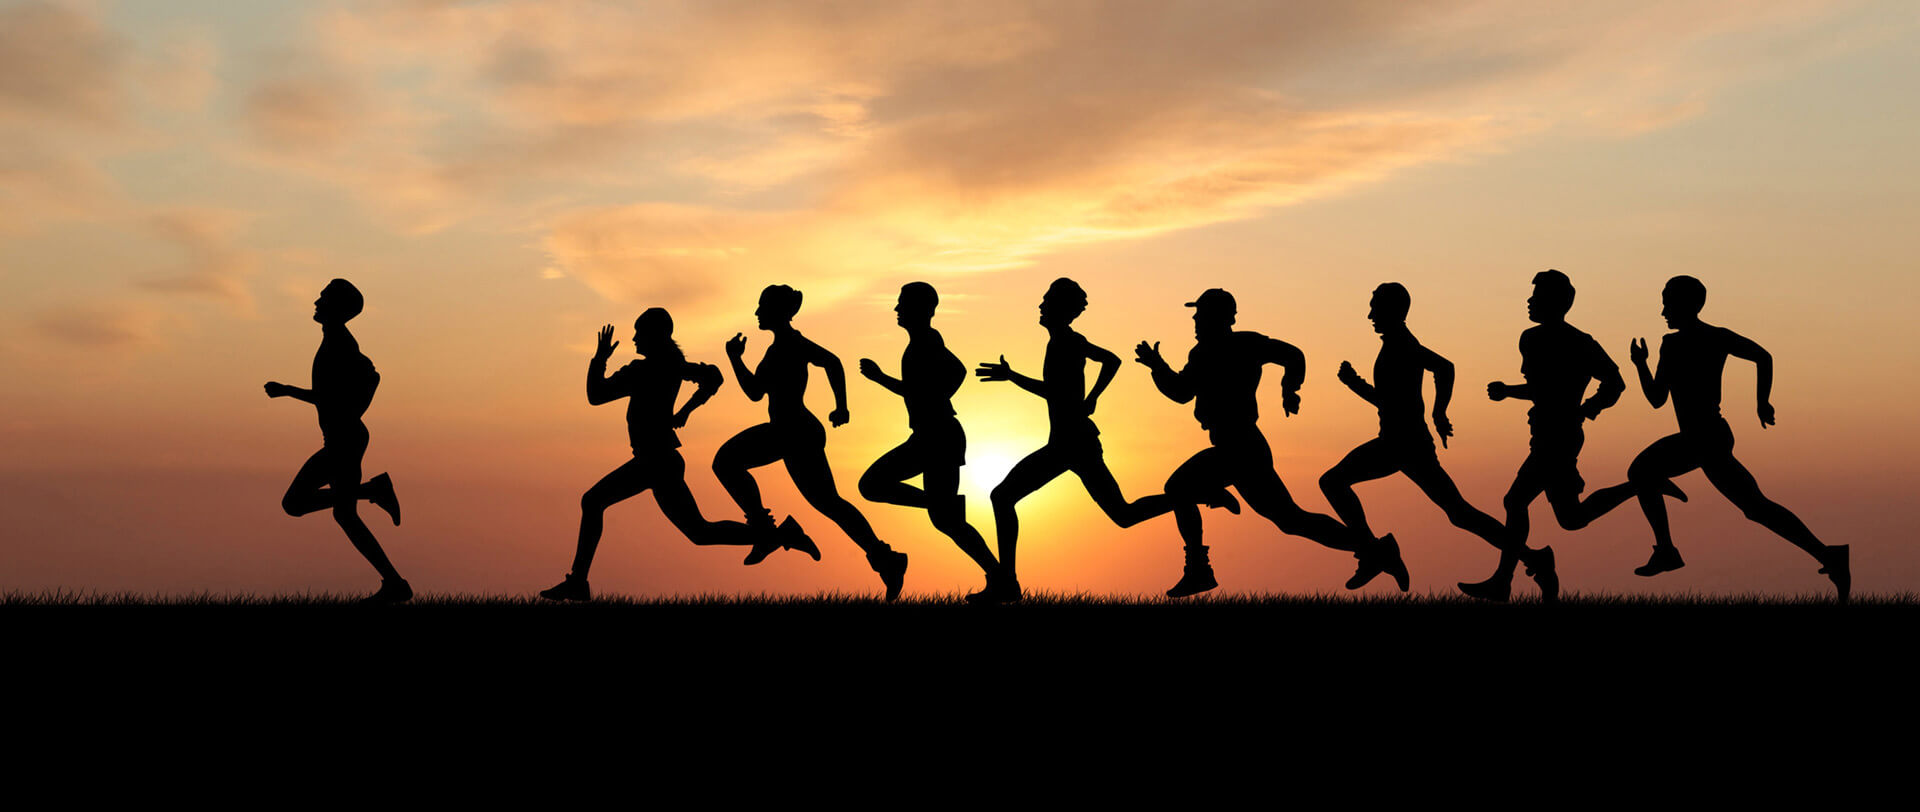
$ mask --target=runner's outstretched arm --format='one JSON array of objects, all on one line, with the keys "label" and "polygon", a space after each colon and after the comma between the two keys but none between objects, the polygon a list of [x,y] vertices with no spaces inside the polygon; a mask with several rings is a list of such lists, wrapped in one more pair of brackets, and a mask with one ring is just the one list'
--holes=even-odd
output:
[{"label": "runner's outstretched arm", "polygon": [[1165,396],[1177,403],[1186,404],[1195,397],[1195,392],[1184,378],[1184,372],[1175,372],[1160,354],[1158,341],[1150,345],[1144,339],[1136,347],[1136,361],[1149,368],[1152,379],[1157,389]]},{"label": "runner's outstretched arm", "polygon": [[597,406],[623,397],[627,394],[620,391],[605,375],[606,366],[613,351],[619,342],[612,339],[613,325],[605,325],[599,332],[594,355],[589,365],[587,381],[587,398],[590,404]]},{"label": "runner's outstretched arm", "polygon": [[1337,374],[1338,379],[1359,397],[1371,404],[1378,406],[1375,388],[1369,384],[1355,370],[1349,362],[1343,361]]},{"label": "runner's outstretched arm", "polygon": [[982,362],[975,371],[976,375],[985,382],[1008,381],[1030,393],[1044,398],[1046,394],[1043,381],[1022,375],[1012,370],[1002,354],[997,362]]},{"label": "runner's outstretched arm", "polygon": [[895,395],[904,397],[901,381],[886,374],[874,360],[864,358],[859,361],[858,368],[862,375]]}]

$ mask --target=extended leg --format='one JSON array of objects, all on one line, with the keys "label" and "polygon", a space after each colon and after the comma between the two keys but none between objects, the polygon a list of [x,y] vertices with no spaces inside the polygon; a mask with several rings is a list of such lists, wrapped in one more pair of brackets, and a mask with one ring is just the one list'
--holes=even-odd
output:
[{"label": "extended leg", "polygon": [[1016,571],[1015,556],[1019,526],[1016,506],[1019,501],[1066,472],[1067,464],[1061,453],[1051,445],[1046,445],[1024,458],[1010,470],[1004,480],[992,490],[990,497],[996,522],[999,562],[1004,572],[1011,577]]},{"label": "extended leg", "polygon": [[1436,458],[1424,458],[1404,466],[1403,471],[1436,505],[1443,509],[1452,524],[1477,536],[1498,549],[1505,549],[1509,547],[1504,528],[1498,520],[1475,508],[1465,500],[1450,477],[1439,464]]},{"label": "extended leg", "polygon": [[643,463],[637,459],[632,459],[605,475],[585,492],[581,499],[581,518],[577,540],[576,554],[572,566],[571,576],[583,581],[587,578],[603,529],[605,511],[612,505],[637,495],[649,487],[649,476]]},{"label": "extended leg", "polygon": [[928,468],[923,474],[929,517],[935,528],[954,541],[957,547],[991,576],[999,569],[999,563],[992,554],[982,536],[966,519],[964,497],[958,493],[959,465],[936,465]]}]

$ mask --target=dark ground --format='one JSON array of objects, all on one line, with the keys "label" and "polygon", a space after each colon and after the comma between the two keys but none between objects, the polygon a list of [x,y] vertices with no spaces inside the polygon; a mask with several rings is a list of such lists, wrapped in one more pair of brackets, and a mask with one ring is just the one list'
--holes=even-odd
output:
[{"label": "dark ground", "polygon": [[[1064,597],[988,609],[933,599],[887,604],[831,597],[546,604],[522,598],[430,598],[395,607],[359,607],[323,597],[138,599],[12,595],[0,600],[0,620],[10,641],[9,691],[18,699],[15,736],[80,734],[81,742],[183,730],[188,741],[324,752],[335,735],[384,743],[390,733],[424,753],[500,748],[607,747],[749,773],[819,758],[856,772],[862,758],[973,760],[953,780],[984,764],[1023,769],[1098,754],[1178,753],[1214,764],[1250,759],[1303,780],[1358,759],[1430,765],[1452,759],[1500,774],[1530,763],[1607,767],[1610,781],[1639,782],[1743,753],[1739,768],[1806,780],[1811,759],[1851,754],[1910,763],[1913,748],[1873,743],[1915,739],[1914,654],[1920,600],[1910,596],[1857,599],[1853,605],[1759,599],[1585,598],[1557,606],[1476,604],[1450,598],[1378,599],[1284,597],[1163,603]],[[1365,783],[1349,788],[1370,795],[1386,788]]]}]

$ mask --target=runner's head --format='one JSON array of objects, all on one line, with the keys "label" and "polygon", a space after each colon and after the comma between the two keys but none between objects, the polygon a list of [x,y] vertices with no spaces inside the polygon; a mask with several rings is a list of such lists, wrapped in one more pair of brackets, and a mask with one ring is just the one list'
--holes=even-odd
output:
[{"label": "runner's head", "polygon": [[936,290],[928,283],[915,281],[904,285],[901,289],[895,309],[898,324],[903,327],[910,328],[929,326],[938,305],[938,296]]},{"label": "runner's head", "polygon": [[1386,328],[1404,324],[1410,309],[1410,295],[1404,286],[1394,282],[1380,284],[1375,290],[1371,298],[1368,317],[1373,323],[1376,332],[1385,332]]},{"label": "runner's head", "polygon": [[1694,277],[1683,275],[1672,277],[1666,284],[1662,292],[1663,307],[1662,314],[1668,322],[1669,326],[1677,328],[1685,324],[1697,321],[1698,314],[1704,306],[1706,291],[1704,284]]},{"label": "runner's head", "polygon": [[347,280],[336,278],[329,282],[323,289],[315,304],[314,320],[324,325],[342,325],[361,313],[364,306],[363,295]]},{"label": "runner's head", "polygon": [[680,354],[679,346],[672,339],[673,324],[670,314],[665,309],[656,307],[647,309],[635,320],[634,327],[633,345],[636,353],[649,356],[662,352],[673,354]]},{"label": "runner's head", "polygon": [[760,330],[769,330],[788,324],[800,309],[802,301],[802,293],[786,285],[771,285],[764,289],[759,301],[759,306],[755,312]]},{"label": "runner's head", "polygon": [[1074,281],[1064,277],[1055,280],[1048,289],[1040,305],[1040,323],[1044,326],[1064,326],[1070,324],[1087,308],[1087,293]]},{"label": "runner's head", "polygon": [[1562,321],[1573,304],[1575,291],[1569,278],[1560,271],[1550,269],[1536,274],[1532,280],[1534,291],[1527,301],[1528,316],[1531,321],[1543,324]]},{"label": "runner's head", "polygon": [[1231,328],[1236,321],[1237,307],[1234,297],[1223,289],[1213,288],[1205,291],[1185,306],[1195,309],[1194,317],[1196,338],[1230,332]]}]

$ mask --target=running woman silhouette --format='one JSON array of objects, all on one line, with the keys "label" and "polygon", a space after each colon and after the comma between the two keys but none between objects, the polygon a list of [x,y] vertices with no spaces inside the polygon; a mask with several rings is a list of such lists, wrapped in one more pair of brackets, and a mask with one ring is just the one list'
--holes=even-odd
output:
[{"label": "running woman silhouette", "polygon": [[[650,488],[664,516],[695,545],[760,545],[767,553],[783,541],[797,549],[808,549],[812,545],[790,525],[785,534],[753,528],[741,522],[705,520],[689,490],[676,429],[685,426],[692,412],[708,401],[724,381],[718,367],[688,361],[672,337],[673,325],[669,312],[660,308],[649,308],[634,322],[633,348],[642,357],[608,376],[605,368],[618,342],[612,338],[613,325],[601,327],[587,374],[586,393],[589,404],[598,406],[624,398],[628,400],[626,417],[632,458],[600,479],[583,495],[576,552],[571,571],[561,583],[539,594],[549,600],[590,601],[589,572],[603,530],[605,510]],[[683,381],[696,383],[696,390],[676,412],[675,407]]]},{"label": "running woman silhouette", "polygon": [[[1534,403],[1527,413],[1531,448],[1505,497],[1507,543],[1494,574],[1485,581],[1457,585],[1465,595],[1497,602],[1508,601],[1514,571],[1526,556],[1533,556],[1536,566],[1531,571],[1540,587],[1543,601],[1557,601],[1559,584],[1550,546],[1532,552],[1525,547],[1530,530],[1528,507],[1544,492],[1561,528],[1577,531],[1634,496],[1633,485],[1625,484],[1599,489],[1582,501],[1585,483],[1577,468],[1577,457],[1584,444],[1584,421],[1593,420],[1618,401],[1626,386],[1617,366],[1592,337],[1567,323],[1566,316],[1574,302],[1575,289],[1565,273],[1549,269],[1532,277],[1533,292],[1527,301],[1527,317],[1537,325],[1525,330],[1519,340],[1524,384],[1489,383],[1487,389],[1490,400],[1517,399]],[[1593,395],[1582,402],[1590,382],[1598,382]]]},{"label": "running woman silhouette", "polygon": [[[1052,283],[1039,305],[1039,322],[1049,333],[1041,380],[1015,373],[1004,359],[980,364],[975,373],[984,381],[1007,381],[1046,400],[1050,427],[1049,441],[1016,464],[990,494],[996,520],[1001,578],[967,599],[977,602],[1000,603],[1021,600],[1022,592],[1017,579],[1015,560],[1018,531],[1017,502],[1068,471],[1075,472],[1093,500],[1118,526],[1125,528],[1172,510],[1174,502],[1162,493],[1127,502],[1104,460],[1098,430],[1091,417],[1100,398],[1122,363],[1116,354],[1097,346],[1072,329],[1070,324],[1086,309],[1087,297],[1082,288],[1071,279],[1059,278]],[[1089,360],[1100,365],[1100,372],[1090,392],[1085,385],[1085,365]]]},{"label": "running woman silhouette", "polygon": [[[1340,381],[1379,410],[1380,436],[1359,446],[1320,478],[1320,487],[1345,526],[1371,537],[1365,514],[1352,485],[1402,472],[1444,511],[1452,524],[1473,533],[1497,548],[1505,547],[1504,529],[1497,520],[1469,505],[1441,466],[1427,428],[1422,389],[1424,373],[1431,371],[1434,379],[1433,424],[1444,446],[1454,430],[1446,414],[1454,381],[1453,363],[1420,344],[1406,325],[1411,297],[1401,284],[1380,284],[1372,294],[1368,316],[1383,343],[1374,366],[1374,385],[1370,385],[1344,360],[1337,375]],[[1362,558],[1360,571],[1346,583],[1349,589],[1359,588],[1383,571],[1379,565],[1391,560],[1383,557],[1371,560]],[[1403,593],[1410,588],[1405,569],[1390,573]]]},{"label": "running woman silhouette", "polygon": [[1823,544],[1791,511],[1764,496],[1751,474],[1733,455],[1734,436],[1720,412],[1724,365],[1729,356],[1754,362],[1757,368],[1756,395],[1758,419],[1763,428],[1775,424],[1775,411],[1770,401],[1773,371],[1772,356],[1758,344],[1726,328],[1709,325],[1698,318],[1707,297],[1703,282],[1686,275],[1672,277],[1662,290],[1663,316],[1674,332],[1664,335],[1656,370],[1647,369],[1648,348],[1644,338],[1630,344],[1630,354],[1648,403],[1658,410],[1672,397],[1679,432],[1654,442],[1631,463],[1628,474],[1656,540],[1649,562],[1634,573],[1649,577],[1685,566],[1672,540],[1662,493],[1669,479],[1699,468],[1716,488],[1747,516],[1813,556],[1837,589],[1839,601],[1849,599],[1851,583],[1849,546]]},{"label": "running woman silhouette", "polygon": [[[755,371],[749,371],[742,358],[747,341],[738,333],[724,345],[737,382],[751,400],[769,399],[769,422],[745,429],[721,446],[712,464],[714,472],[746,516],[748,524],[762,528],[772,528],[771,514],[764,506],[750,470],[782,460],[805,501],[834,522],[866,552],[868,562],[883,581],[887,601],[897,600],[903,586],[908,557],[879,540],[862,514],[838,493],[825,453],[825,430],[803,402],[810,366],[821,366],[833,391],[836,407],[828,416],[835,428],[849,422],[843,366],[837,357],[799,333],[790,323],[802,304],[802,293],[782,284],[764,289],[756,313],[759,328],[775,335]],[[745,563],[756,564],[772,551],[757,546]],[[818,549],[805,550],[818,559]],[[783,542],[788,549],[801,549]]]},{"label": "running woman silhouette", "polygon": [[1276,364],[1284,370],[1281,384],[1283,412],[1289,416],[1300,410],[1299,390],[1305,379],[1305,357],[1294,345],[1251,331],[1234,331],[1238,305],[1229,291],[1211,288],[1185,306],[1194,308],[1195,344],[1184,367],[1176,373],[1162,357],[1158,343],[1139,342],[1135,360],[1149,368],[1158,391],[1178,403],[1195,402],[1194,416],[1208,433],[1213,446],[1196,453],[1168,478],[1165,489],[1185,546],[1186,560],[1182,579],[1165,594],[1175,599],[1215,589],[1217,583],[1204,542],[1200,504],[1240,511],[1226,486],[1234,486],[1251,509],[1273,522],[1284,533],[1303,537],[1327,547],[1371,559],[1379,557],[1378,568],[1389,572],[1405,569],[1390,535],[1381,542],[1347,528],[1332,517],[1306,511],[1296,504],[1274,469],[1270,446],[1259,428],[1256,393],[1265,364]]},{"label": "running woman silhouette", "polygon": [[[910,337],[901,359],[901,378],[889,377],[873,359],[861,359],[859,366],[862,375],[904,399],[911,431],[910,438],[875,461],[859,481],[860,494],[868,501],[926,509],[933,525],[979,565],[990,582],[998,577],[999,566],[980,533],[966,521],[965,497],[958,493],[960,469],[964,462],[966,439],[950,400],[967,376],[966,367],[945,345],[941,334],[930,325],[938,304],[937,291],[927,282],[913,282],[902,287],[895,310],[898,323]],[[924,489],[908,485],[903,480],[922,475]]]},{"label": "running woman silhouette", "polygon": [[300,516],[328,509],[358,551],[384,579],[378,591],[361,602],[378,604],[403,602],[413,597],[410,585],[397,571],[357,512],[357,500],[366,499],[389,514],[396,527],[400,522],[400,508],[390,477],[384,472],[363,483],[360,479],[362,461],[370,438],[363,419],[381,379],[370,360],[362,354],[346,323],[363,311],[364,296],[346,279],[334,279],[325,286],[315,304],[313,319],[321,325],[323,337],[312,364],[312,390],[274,382],[265,383],[265,393],[272,398],[289,397],[314,405],[324,445],[303,464],[283,498],[282,507],[290,516]]}]

